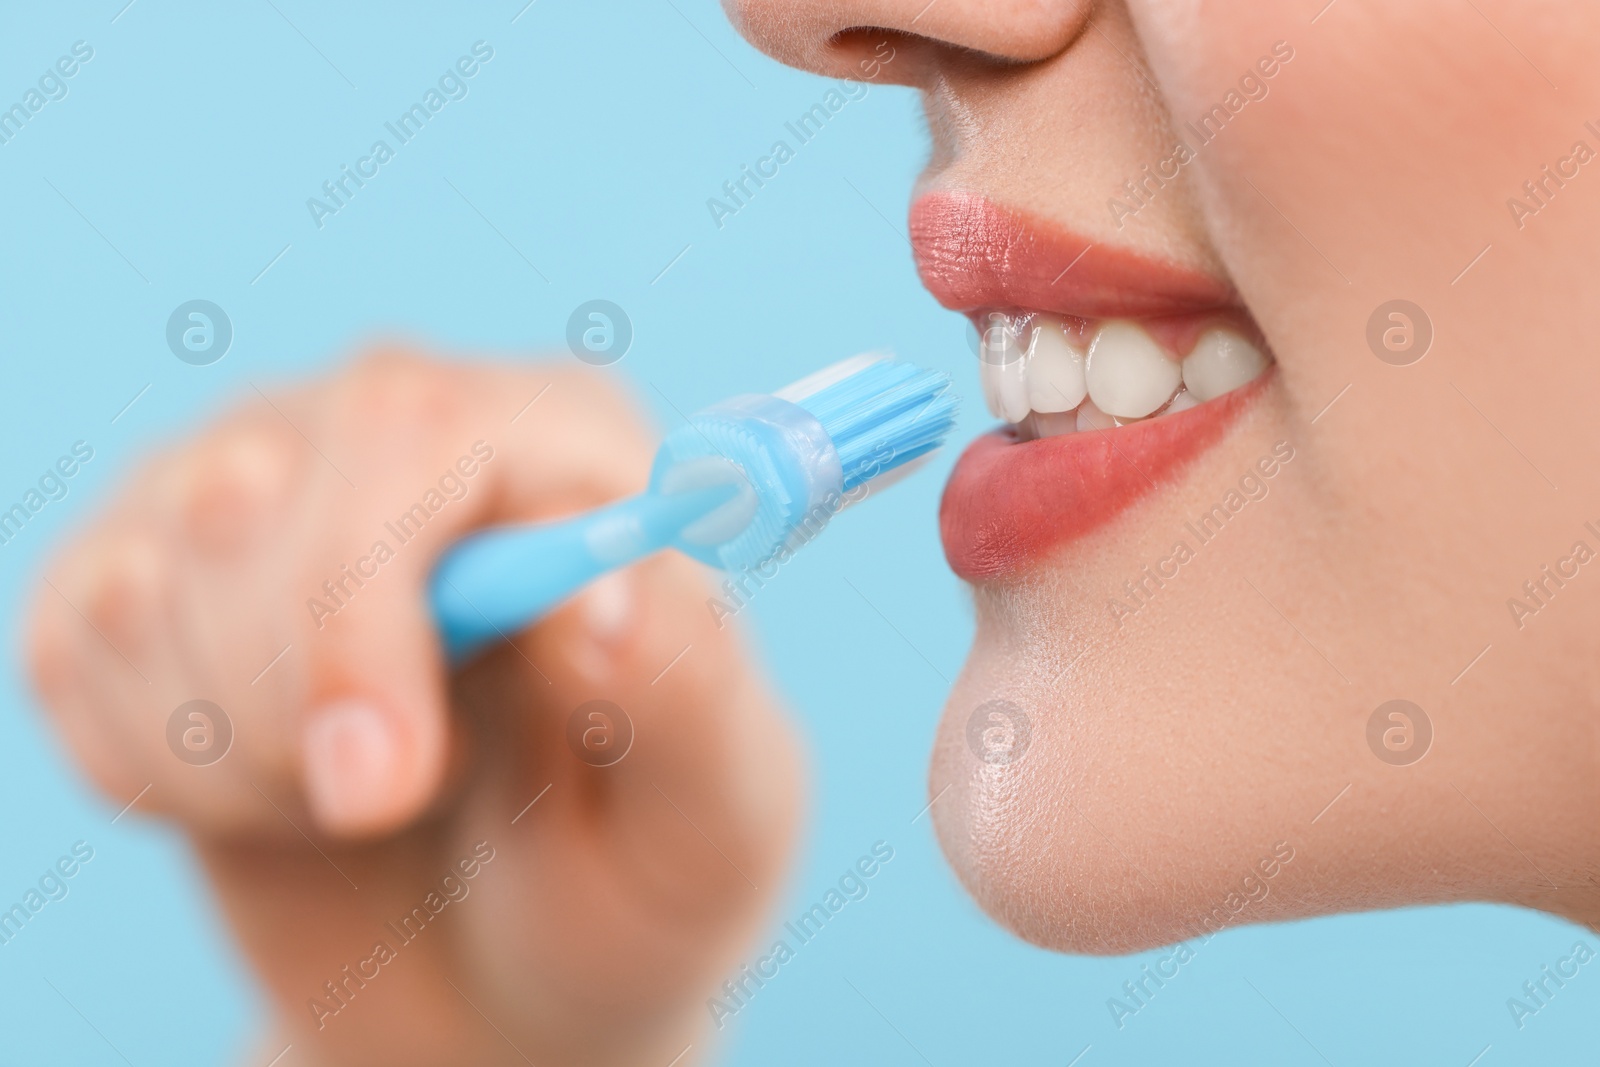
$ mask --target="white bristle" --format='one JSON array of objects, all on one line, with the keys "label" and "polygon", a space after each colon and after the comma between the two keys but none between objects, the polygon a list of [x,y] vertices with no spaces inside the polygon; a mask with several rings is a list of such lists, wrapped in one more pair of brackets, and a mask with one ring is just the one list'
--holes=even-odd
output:
[{"label": "white bristle", "polygon": [[893,358],[890,354],[881,352],[869,352],[845,358],[823,368],[773,393],[778,398],[794,403],[798,403],[824,389],[857,373],[871,364]]}]

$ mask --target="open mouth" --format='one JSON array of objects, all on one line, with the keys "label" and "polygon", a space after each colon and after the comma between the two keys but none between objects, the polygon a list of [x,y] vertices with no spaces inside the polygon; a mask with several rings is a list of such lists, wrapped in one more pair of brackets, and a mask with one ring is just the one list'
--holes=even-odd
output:
[{"label": "open mouth", "polygon": [[1172,481],[1179,467],[1212,445],[1269,380],[1274,362],[1260,332],[1229,287],[1211,277],[1092,243],[1045,223],[997,207],[979,198],[939,191],[925,196],[913,207],[912,228],[920,272],[929,288],[946,306],[967,312],[977,328],[980,378],[988,410],[1008,424],[970,445],[951,476],[941,507],[941,532],[952,569],[968,580],[995,578],[1021,568],[1060,544],[1086,534]]},{"label": "open mouth", "polygon": [[1240,315],[1217,312],[1139,320],[1115,318],[1098,321],[1034,312],[1011,313],[994,310],[978,315],[980,376],[989,412],[1015,426],[1019,441],[1114,428],[1185,411],[1244,386],[1265,374],[1272,364],[1257,331]]}]

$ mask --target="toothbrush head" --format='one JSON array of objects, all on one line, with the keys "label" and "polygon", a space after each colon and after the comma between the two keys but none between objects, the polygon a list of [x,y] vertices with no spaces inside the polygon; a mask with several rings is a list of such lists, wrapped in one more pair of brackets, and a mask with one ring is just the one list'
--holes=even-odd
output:
[{"label": "toothbrush head", "polygon": [[860,356],[832,365],[772,395],[743,395],[701,411],[668,437],[658,453],[651,479],[652,492],[674,493],[726,484],[738,487],[734,499],[685,529],[675,546],[702,561],[729,571],[754,566],[812,539],[840,509],[866,495],[868,484],[936,450],[953,426],[958,400],[949,393],[950,377],[882,356]]}]

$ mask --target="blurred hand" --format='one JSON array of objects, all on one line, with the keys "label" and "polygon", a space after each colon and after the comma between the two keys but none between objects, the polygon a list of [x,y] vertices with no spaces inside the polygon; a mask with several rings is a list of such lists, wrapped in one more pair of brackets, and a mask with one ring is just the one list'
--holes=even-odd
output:
[{"label": "blurred hand", "polygon": [[[667,1064],[693,1042],[687,1065],[707,1050],[707,998],[741,959],[781,876],[797,823],[799,764],[790,731],[731,629],[719,629],[706,605],[711,587],[688,559],[665,553],[601,581],[547,619],[452,675],[445,666],[424,602],[426,575],[446,545],[486,523],[553,517],[642,489],[653,449],[640,417],[596,373],[452,363],[390,353],[295,392],[258,396],[200,437],[159,458],[49,572],[33,609],[29,655],[36,684],[76,757],[113,804],[174,819],[191,836],[238,936],[276,1006],[285,1067],[303,1064]],[[571,741],[568,720],[588,700],[612,701],[632,722],[632,746],[614,766],[589,765],[628,734],[625,722],[585,718]],[[213,702],[225,716],[176,714],[195,699]]]}]

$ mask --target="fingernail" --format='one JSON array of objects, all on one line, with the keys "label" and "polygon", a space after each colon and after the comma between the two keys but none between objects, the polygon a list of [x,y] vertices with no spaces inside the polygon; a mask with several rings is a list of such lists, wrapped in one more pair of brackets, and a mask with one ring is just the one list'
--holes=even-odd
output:
[{"label": "fingernail", "polygon": [[313,813],[324,828],[337,831],[355,831],[372,827],[392,806],[398,767],[399,747],[392,719],[370,703],[357,700],[341,700],[325,706],[312,716],[303,733],[303,758],[306,794]]},{"label": "fingernail", "polygon": [[617,656],[636,626],[634,577],[624,570],[603,576],[592,583],[576,598],[575,609],[579,626],[569,630],[563,653],[568,663],[585,678],[598,684],[615,675],[617,668]]},{"label": "fingernail", "polygon": [[620,643],[627,635],[634,620],[636,595],[634,576],[626,571],[616,571],[597,579],[580,595],[579,602],[584,624],[596,639],[607,644]]}]

